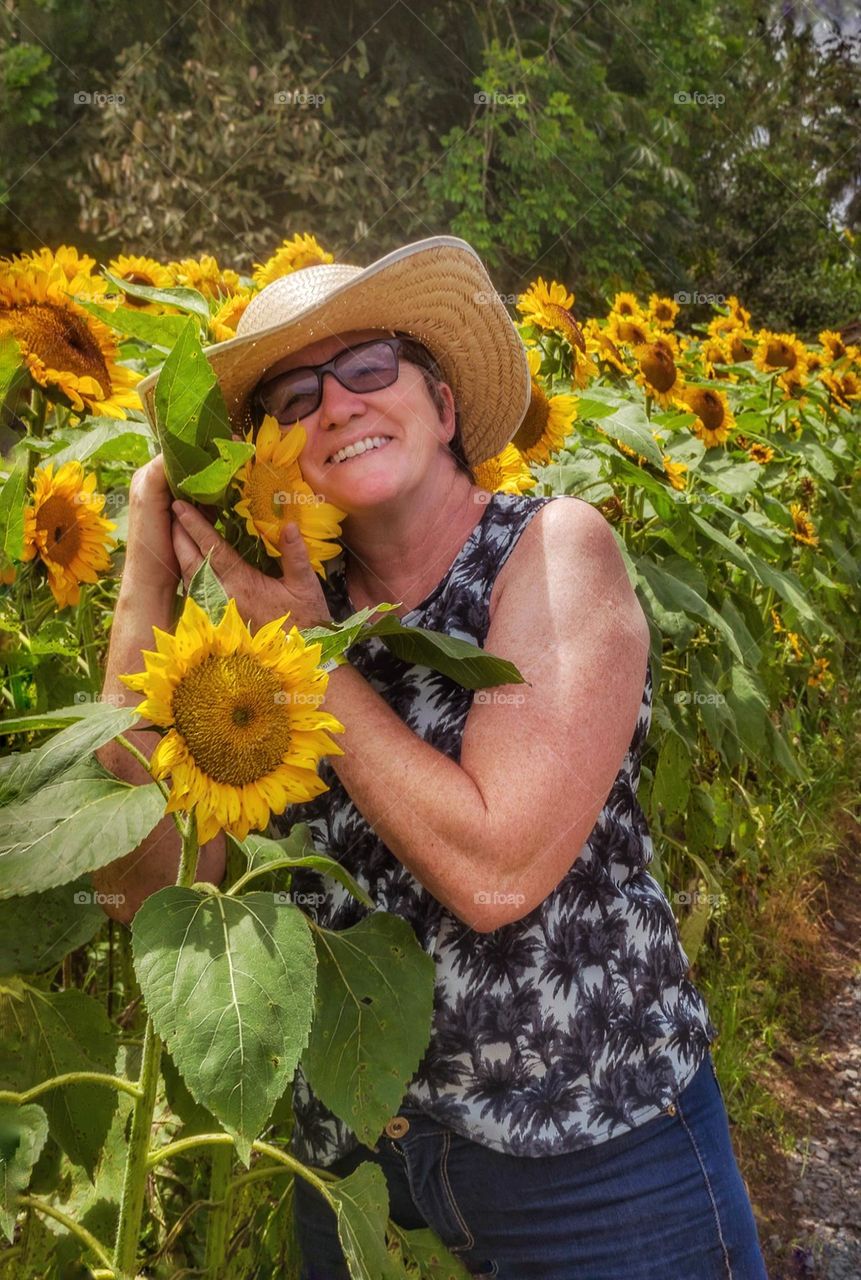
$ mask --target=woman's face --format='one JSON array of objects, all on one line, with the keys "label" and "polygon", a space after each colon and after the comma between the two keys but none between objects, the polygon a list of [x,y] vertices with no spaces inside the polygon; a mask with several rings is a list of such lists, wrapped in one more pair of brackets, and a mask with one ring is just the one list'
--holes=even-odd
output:
[{"label": "woman's face", "polygon": [[[330,371],[323,376],[322,400],[316,411],[300,420],[307,438],[298,460],[304,479],[314,491],[347,512],[358,511],[426,487],[435,469],[452,465],[442,447],[454,434],[453,396],[445,383],[440,389],[446,404],[446,417],[441,420],[418,367],[401,358],[398,378],[391,386],[371,392],[353,392],[342,386]],[[318,340],[267,369],[265,381],[289,369],[325,362],[347,347],[384,335],[378,330],[355,330]],[[340,450],[367,437],[389,437],[388,443],[337,463],[332,458]]]}]

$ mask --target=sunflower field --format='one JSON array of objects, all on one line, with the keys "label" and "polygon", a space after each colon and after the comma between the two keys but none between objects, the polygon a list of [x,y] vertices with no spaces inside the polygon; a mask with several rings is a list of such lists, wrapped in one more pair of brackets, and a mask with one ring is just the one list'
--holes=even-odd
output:
[{"label": "sunflower field", "polygon": [[[254,631],[205,562],[177,607],[173,633],[160,631],[124,682],[130,696],[103,695],[105,658],[123,566],[131,476],[160,451],[173,493],[205,508],[236,553],[273,575],[284,525],[296,523],[316,573],[335,555],[343,512],[314,496],[300,473],[301,429],[283,436],[272,418],[253,436],[231,424],[203,350],[231,338],[250,297],[271,280],[333,257],[309,233],[293,235],[245,277],[207,256],[164,263],[122,255],[101,266],[69,246],[0,260],[0,644],[3,668],[0,719],[0,1160],[0,1280],[14,1276],[169,1277],[298,1275],[289,1208],[296,1176],[310,1181],[333,1209],[353,1277],[467,1275],[430,1231],[405,1231],[389,1220],[385,1178],[368,1162],[344,1180],[303,1165],[290,1154],[290,1087],[299,1059],[315,1093],[369,1145],[398,1106],[429,1039],[434,967],[403,919],[376,911],[343,935],[318,929],[289,897],[292,869],[307,865],[337,878],[369,907],[365,891],[296,824],[287,840],[267,837],[270,814],[320,794],[319,761],[338,752],[342,725],[324,709],[329,666],[364,637],[378,634],[399,656],[443,670],[470,689],[519,681],[517,668],[470,645],[403,626],[387,601],[329,628],[284,629],[284,617]],[[650,625],[656,700],[638,794],[655,842],[653,872],[674,905],[683,943],[722,1031],[715,1051],[731,1111],[738,1104],[773,1029],[775,992],[756,975],[755,929],[777,930],[805,846],[822,839],[823,807],[845,777],[859,627],[855,517],[858,496],[861,351],[830,330],[803,338],[762,328],[736,296],[697,321],[673,298],[617,292],[607,314],[583,318],[567,285],[538,277],[517,297],[515,315],[532,374],[532,404],[512,444],[472,470],[486,491],[574,495],[597,507],[611,525]],[[146,899],[128,929],[109,918],[91,875],[136,848],[168,813],[183,842],[177,882]],[[223,830],[229,837],[228,875],[221,887],[197,881],[199,846]],[[152,780],[136,787],[114,777],[94,754],[109,743],[134,755]],[[241,752],[213,728],[235,686],[246,688]],[[149,762],[126,735],[142,718],[158,728],[160,741]],[[135,387],[160,365],[155,432]],[[397,1041],[375,1037],[369,1006],[401,1029]],[[252,740],[258,699],[268,707],[268,738]],[[337,1050],[351,1039],[360,1046],[350,1065]],[[184,1014],[193,993],[199,1021]]]}]

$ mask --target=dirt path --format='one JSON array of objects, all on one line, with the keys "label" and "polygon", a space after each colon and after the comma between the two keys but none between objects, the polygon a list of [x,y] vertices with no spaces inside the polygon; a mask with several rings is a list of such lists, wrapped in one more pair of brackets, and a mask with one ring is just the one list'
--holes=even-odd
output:
[{"label": "dirt path", "polygon": [[801,1011],[790,1038],[775,1052],[765,1085],[779,1100],[786,1113],[787,1129],[796,1136],[795,1149],[787,1155],[773,1138],[750,1137],[747,1144],[739,1143],[739,1160],[751,1194],[771,1280],[861,1280],[861,826],[841,814],[841,832],[845,837],[838,861],[830,867],[815,901],[820,916],[819,937],[811,954],[800,962]]}]

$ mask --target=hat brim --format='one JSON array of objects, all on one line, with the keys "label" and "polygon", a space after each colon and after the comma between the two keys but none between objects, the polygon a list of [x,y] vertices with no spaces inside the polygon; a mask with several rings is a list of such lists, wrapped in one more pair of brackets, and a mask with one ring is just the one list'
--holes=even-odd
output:
[{"label": "hat brim", "polygon": [[[248,396],[268,368],[300,348],[335,334],[362,329],[402,330],[424,343],[436,358],[445,379],[453,388],[459,410],[465,457],[472,466],[500,452],[518,430],[530,402],[530,373],[523,343],[476,252],[468,243],[456,237],[436,236],[401,247],[332,288],[322,272],[312,267],[301,272],[308,282],[308,304],[291,317],[204,349],[224,396],[231,422],[238,431],[245,420]],[[160,369],[140,382],[137,389],[147,416],[155,427],[155,395]]]}]

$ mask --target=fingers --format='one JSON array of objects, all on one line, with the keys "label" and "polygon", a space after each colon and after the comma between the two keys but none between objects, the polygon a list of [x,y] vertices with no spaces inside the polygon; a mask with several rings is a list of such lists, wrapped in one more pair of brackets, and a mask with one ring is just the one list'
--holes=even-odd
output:
[{"label": "fingers", "polygon": [[179,565],[184,584],[187,588],[193,575],[203,560],[200,549],[178,521],[174,521],[172,527],[172,539],[174,551]]},{"label": "fingers", "polygon": [[210,562],[215,572],[224,583],[238,567],[247,568],[241,558],[214,530],[206,517],[186,503],[175,502],[172,509],[181,528],[191,542],[196,545],[200,561],[210,552]]}]

